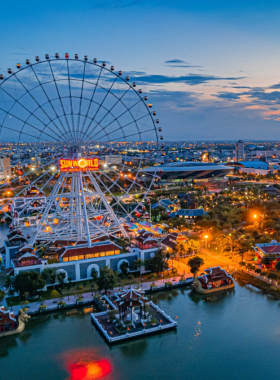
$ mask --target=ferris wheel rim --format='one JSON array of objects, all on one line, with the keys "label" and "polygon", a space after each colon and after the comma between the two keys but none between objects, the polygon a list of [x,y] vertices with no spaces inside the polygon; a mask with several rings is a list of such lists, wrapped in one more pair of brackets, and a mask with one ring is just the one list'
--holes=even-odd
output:
[{"label": "ferris wheel rim", "polygon": [[[143,98],[138,91],[135,90],[134,86],[129,83],[125,78],[114,70],[111,70],[105,66],[105,67],[101,64],[86,60],[71,58],[51,58],[28,64],[14,72],[13,72],[2,80],[0,84],[0,89],[3,90],[2,85],[14,76],[18,81],[17,74],[31,67],[34,73],[33,67],[34,67],[43,63],[49,63],[51,68],[51,62],[62,62],[67,63],[67,67],[69,62],[79,62],[84,65],[84,70],[87,64],[96,67],[100,68],[99,78],[103,70],[115,76],[115,80],[119,79],[128,86],[128,90],[132,90],[137,95],[139,99],[139,103],[142,102],[147,112],[146,118],[149,115],[153,126],[154,131],[156,135],[156,139],[157,149],[159,152],[159,138],[157,129],[155,121],[152,114],[149,109]],[[69,70],[68,71],[68,78],[56,80],[53,75],[53,80],[48,82],[57,82],[62,80],[67,81],[73,80],[80,81],[83,83],[89,83],[93,86],[93,83],[87,81],[84,77],[84,71],[82,79],[74,78],[76,79],[70,79]],[[43,90],[43,85],[37,77],[36,73],[35,73],[38,84],[36,87],[41,87]],[[107,89],[103,88],[107,92],[107,96],[109,93],[114,96],[118,99],[114,94]],[[37,137],[38,141],[43,140],[47,142],[48,140]],[[26,93],[30,94],[31,90],[25,89]],[[97,87],[102,88],[102,87],[95,83],[95,90]],[[6,118],[8,115],[8,111],[2,109],[6,114]],[[48,99],[48,103],[52,104],[53,99],[51,100]],[[132,124],[134,121],[138,129],[138,127],[135,119],[133,118]],[[58,121],[62,116],[66,116],[65,115],[58,116]],[[9,128],[1,126],[0,130],[3,128]],[[83,86],[82,88],[81,94],[83,94]],[[8,110],[10,111],[14,106],[14,105]],[[53,139],[55,137],[49,136]],[[83,99],[82,95],[80,98]],[[18,100],[15,101],[18,103]],[[141,135],[141,131],[139,134]],[[33,127],[32,125],[29,126]]]}]

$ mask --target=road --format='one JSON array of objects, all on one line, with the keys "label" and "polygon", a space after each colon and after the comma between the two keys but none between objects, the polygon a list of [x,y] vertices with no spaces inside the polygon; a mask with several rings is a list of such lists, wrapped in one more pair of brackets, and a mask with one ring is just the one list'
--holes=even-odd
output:
[{"label": "road", "polygon": [[[229,256],[223,256],[204,249],[200,253],[199,251],[198,256],[204,259],[204,265],[200,268],[200,272],[202,272],[207,268],[219,266],[223,269],[229,270],[233,270],[238,267],[239,267],[240,257],[236,257],[236,259],[230,259]],[[187,263],[190,258],[185,258],[178,261],[173,259],[173,267],[177,269],[180,275],[186,275],[190,274],[190,269]],[[170,267],[172,267],[172,260],[169,260]]]}]

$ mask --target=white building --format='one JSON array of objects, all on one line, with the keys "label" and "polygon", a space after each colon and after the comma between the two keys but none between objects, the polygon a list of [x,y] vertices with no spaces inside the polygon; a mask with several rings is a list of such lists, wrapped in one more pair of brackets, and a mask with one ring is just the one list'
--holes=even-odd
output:
[{"label": "white building", "polygon": [[10,157],[4,157],[0,158],[0,180],[6,180],[10,178],[11,178],[11,166]]}]

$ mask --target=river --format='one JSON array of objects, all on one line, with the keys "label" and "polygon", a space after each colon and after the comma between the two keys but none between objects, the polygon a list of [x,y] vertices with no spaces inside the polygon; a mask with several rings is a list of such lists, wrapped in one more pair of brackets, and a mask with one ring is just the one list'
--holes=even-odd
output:
[{"label": "river", "polygon": [[279,359],[280,355],[280,306],[279,302],[249,286],[235,284],[235,289],[227,292],[222,292],[206,297],[195,294],[188,288],[153,294],[153,301],[178,322],[178,331],[171,331],[111,346],[106,343],[91,322],[89,312],[80,310],[75,314],[70,315],[69,311],[32,318],[28,323],[24,332],[16,336],[3,338],[0,342],[0,367],[1,379],[18,380],[81,379],[132,380],[194,380],[200,378],[207,380],[245,380],[249,379],[262,380],[280,377]]}]

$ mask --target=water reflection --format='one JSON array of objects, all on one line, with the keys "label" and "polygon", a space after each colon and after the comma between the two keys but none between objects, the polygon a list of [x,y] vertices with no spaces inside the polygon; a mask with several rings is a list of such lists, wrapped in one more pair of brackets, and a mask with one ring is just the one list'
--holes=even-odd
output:
[{"label": "water reflection", "polygon": [[69,350],[65,352],[61,355],[59,359],[69,374],[68,380],[90,380],[107,378],[107,377],[112,371],[112,364],[108,358],[101,357],[100,353],[97,348],[91,347],[86,348]]},{"label": "water reflection", "polygon": [[189,293],[189,296],[192,301],[197,304],[202,301],[203,302],[220,302],[224,300],[225,298],[232,297],[235,293],[235,289],[233,288],[234,289],[223,290],[212,293],[206,294],[200,294],[193,290]]},{"label": "water reflection", "polygon": [[133,341],[129,341],[126,343],[120,344],[116,346],[112,346],[112,350],[116,349],[117,350],[121,349],[122,354],[126,357],[136,357],[143,356],[148,346],[147,338],[143,338],[145,339],[140,339]]}]

